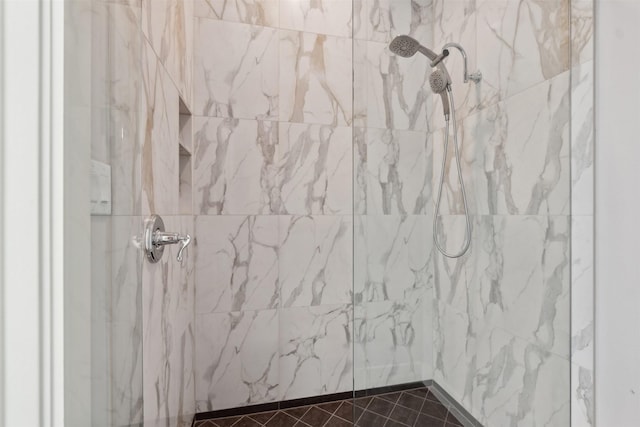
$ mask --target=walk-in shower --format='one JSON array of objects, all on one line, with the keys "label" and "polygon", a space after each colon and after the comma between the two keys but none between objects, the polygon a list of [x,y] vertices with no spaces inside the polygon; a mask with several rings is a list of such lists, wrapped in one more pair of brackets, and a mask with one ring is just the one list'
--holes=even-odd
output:
[{"label": "walk-in shower", "polygon": [[[415,427],[428,415],[444,426],[467,418],[467,425],[568,427],[572,411],[588,400],[590,355],[590,318],[570,309],[574,295],[590,296],[587,267],[572,279],[571,269],[589,265],[589,143],[590,58],[575,56],[590,46],[589,11],[580,1],[579,23],[570,14],[575,1],[324,0],[132,1],[69,1],[66,62],[70,140],[91,142],[86,155],[87,211],[91,277],[80,284],[88,290],[77,311],[90,310],[90,351],[69,351],[90,371],[89,424],[98,427],[161,424],[171,427],[221,424],[211,419],[228,418],[225,425],[289,425],[374,427],[398,424]],[[144,238],[147,219],[161,217],[168,233],[155,224]],[[572,27],[585,39],[577,46],[570,42]],[[581,111],[579,130],[573,129],[572,119]],[[584,108],[573,110],[575,99],[584,100]],[[573,368],[580,384],[569,384]]]},{"label": "walk-in shower", "polygon": [[[454,43],[449,43],[444,46],[440,55],[422,45],[416,40],[406,35],[400,35],[393,39],[389,46],[390,50],[394,53],[405,58],[410,57],[419,52],[431,60],[431,68],[438,68],[430,73],[429,80],[431,91],[441,96],[443,111],[446,123],[446,129],[444,147],[433,221],[433,241],[439,251],[445,256],[451,258],[458,258],[464,255],[469,249],[472,238],[472,229],[466,191],[462,174],[455,107],[452,89],[451,78],[443,61],[449,54],[448,48],[455,47],[462,55],[464,63],[464,82],[466,83],[470,80],[478,84],[482,78],[480,72],[476,72],[471,75],[468,74],[467,54],[461,45]],[[465,235],[462,247],[459,251],[451,253],[447,251],[440,241],[439,232],[439,214],[445,177],[450,131],[450,117],[451,119],[458,179],[463,201],[465,220]]]}]

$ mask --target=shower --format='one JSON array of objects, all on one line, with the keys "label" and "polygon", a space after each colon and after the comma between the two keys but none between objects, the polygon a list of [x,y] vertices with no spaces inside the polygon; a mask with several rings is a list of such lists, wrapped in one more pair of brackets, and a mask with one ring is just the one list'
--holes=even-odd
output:
[{"label": "shower", "polygon": [[[466,53],[460,44],[449,43],[444,46],[440,55],[422,45],[416,40],[406,35],[400,35],[393,39],[389,47],[394,54],[406,58],[414,56],[418,51],[431,60],[430,66],[435,69],[428,78],[432,92],[441,96],[443,111],[446,123],[445,142],[433,223],[433,239],[438,250],[445,256],[451,258],[459,258],[467,252],[470,246],[472,233],[466,192],[462,175],[459,147],[457,135],[457,128],[455,108],[452,90],[452,82],[444,61],[449,54],[449,48],[454,47],[463,55],[464,65],[464,82],[471,80],[477,83],[481,80],[481,74],[477,72],[470,75],[468,71]],[[464,241],[462,247],[458,252],[452,253],[447,252],[440,242],[438,235],[438,222],[449,141],[449,132],[450,122],[453,128],[455,156],[459,181],[463,199],[466,226]]]}]

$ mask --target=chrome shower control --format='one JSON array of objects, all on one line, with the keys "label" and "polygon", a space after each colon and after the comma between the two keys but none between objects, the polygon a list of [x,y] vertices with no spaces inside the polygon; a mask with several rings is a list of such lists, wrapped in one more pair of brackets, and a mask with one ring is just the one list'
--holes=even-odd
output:
[{"label": "chrome shower control", "polygon": [[145,251],[148,259],[151,263],[157,263],[161,259],[164,252],[164,246],[172,244],[182,244],[177,255],[177,261],[180,262],[183,260],[183,252],[190,243],[192,239],[189,234],[181,235],[176,232],[165,232],[165,228],[164,223],[161,217],[157,215],[153,215],[145,221],[144,242]]}]

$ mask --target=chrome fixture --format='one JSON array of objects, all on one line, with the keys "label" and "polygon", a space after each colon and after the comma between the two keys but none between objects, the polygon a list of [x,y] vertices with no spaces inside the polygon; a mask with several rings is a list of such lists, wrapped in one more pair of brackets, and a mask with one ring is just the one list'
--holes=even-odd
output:
[{"label": "chrome fixture", "polygon": [[[464,49],[460,44],[451,42],[444,45],[443,49],[443,59],[449,54],[448,49],[452,47],[458,50],[461,54],[463,58],[464,63],[463,67],[464,77],[464,83],[466,83],[470,80],[477,84],[482,80],[482,73],[479,71],[469,74],[468,71],[468,64],[466,51]],[[444,52],[447,52],[445,56]]]},{"label": "chrome fixture", "polygon": [[[436,69],[430,74],[429,81],[432,91],[441,96],[446,126],[444,149],[438,192],[435,207],[435,213],[433,221],[433,237],[436,248],[445,256],[451,258],[457,258],[463,256],[469,249],[472,236],[472,230],[465,187],[462,174],[454,100],[452,90],[452,82],[444,62],[449,54],[448,47],[458,48],[464,59],[464,80],[466,84],[470,80],[478,83],[482,77],[480,71],[468,75],[466,51],[457,43],[449,43],[444,46],[441,54],[439,55],[422,45],[416,40],[406,35],[399,35],[388,45],[391,51],[399,56],[407,58],[412,56],[419,52],[431,60],[430,66]],[[457,166],[458,178],[462,193],[466,225],[465,239],[460,250],[455,253],[448,253],[440,242],[438,220],[444,182],[446,162],[448,150],[450,129],[450,118],[452,118],[452,124],[454,140],[455,158]]]},{"label": "chrome fixture", "polygon": [[151,263],[157,263],[162,257],[165,245],[176,244],[182,244],[177,255],[177,261],[182,263],[183,257],[183,252],[191,242],[192,238],[189,234],[181,235],[176,232],[165,232],[165,228],[164,223],[161,217],[157,215],[153,215],[145,221],[144,242],[144,246],[147,258]]}]

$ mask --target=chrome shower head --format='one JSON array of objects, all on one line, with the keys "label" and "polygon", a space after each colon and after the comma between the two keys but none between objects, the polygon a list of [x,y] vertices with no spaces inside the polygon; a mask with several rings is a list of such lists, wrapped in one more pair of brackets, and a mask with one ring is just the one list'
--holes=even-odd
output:
[{"label": "chrome shower head", "polygon": [[395,54],[406,58],[411,57],[420,49],[420,43],[416,40],[409,36],[405,35],[402,35],[395,37],[389,46],[390,50]]}]

